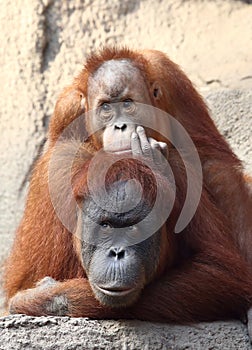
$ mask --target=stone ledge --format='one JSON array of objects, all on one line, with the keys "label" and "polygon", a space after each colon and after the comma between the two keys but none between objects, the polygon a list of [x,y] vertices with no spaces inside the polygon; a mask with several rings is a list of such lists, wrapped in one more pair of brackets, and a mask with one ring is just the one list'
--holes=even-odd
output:
[{"label": "stone ledge", "polygon": [[125,349],[154,350],[158,349],[183,350],[187,349],[198,350],[239,350],[237,349],[246,350],[251,348],[246,326],[237,321],[224,322],[202,323],[192,326],[182,326],[153,323],[138,321],[127,321],[123,320],[115,321],[111,320],[101,321],[82,318],[54,317],[30,317],[22,315],[14,315],[0,318],[0,337],[1,341],[0,346],[0,350],[18,350],[26,348],[30,350],[56,350],[101,349]]}]

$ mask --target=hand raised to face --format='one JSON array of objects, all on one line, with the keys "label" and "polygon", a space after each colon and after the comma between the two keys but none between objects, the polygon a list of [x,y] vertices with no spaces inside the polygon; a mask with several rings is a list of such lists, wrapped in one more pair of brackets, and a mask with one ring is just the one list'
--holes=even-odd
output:
[{"label": "hand raised to face", "polygon": [[132,133],[131,138],[131,148],[133,156],[141,158],[142,156],[147,163],[150,162],[150,166],[155,166],[159,171],[164,172],[167,165],[168,147],[166,143],[158,141],[152,138],[147,138],[144,128],[141,126],[137,126],[136,131]]}]

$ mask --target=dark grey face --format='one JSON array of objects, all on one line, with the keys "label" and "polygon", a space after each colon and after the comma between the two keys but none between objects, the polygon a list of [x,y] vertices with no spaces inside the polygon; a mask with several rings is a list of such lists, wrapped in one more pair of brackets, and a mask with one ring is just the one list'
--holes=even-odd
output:
[{"label": "dark grey face", "polygon": [[[144,223],[140,221],[147,217],[151,209],[145,201],[141,200],[136,207],[124,213],[122,211],[122,202],[130,207],[131,197],[134,197],[134,192],[130,193],[127,187],[127,196],[125,190],[125,183],[119,182],[109,191],[109,195],[113,204],[118,204],[118,213],[107,211],[105,207],[101,208],[90,198],[85,201],[83,209],[82,248],[82,255],[83,263],[91,285],[97,299],[103,304],[112,307],[117,307],[128,306],[136,301],[145,285],[152,280],[159,262],[161,233],[159,231],[147,239],[148,235],[148,218]],[[134,239],[141,243],[134,244]]]}]

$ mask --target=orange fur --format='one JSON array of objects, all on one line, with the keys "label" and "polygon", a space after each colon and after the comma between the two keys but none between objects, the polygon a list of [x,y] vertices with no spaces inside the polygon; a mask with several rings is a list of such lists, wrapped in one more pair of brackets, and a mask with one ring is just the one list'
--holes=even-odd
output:
[{"label": "orange fur", "polygon": [[[119,318],[123,317],[157,321],[174,321],[179,322],[209,320],[227,317],[242,317],[251,304],[252,288],[251,264],[252,260],[252,204],[251,193],[245,181],[240,162],[218,131],[210,117],[206,105],[189,80],[176,64],[170,61],[163,53],[151,50],[139,51],[132,51],[128,49],[107,49],[90,56],[82,72],[77,76],[72,85],[64,90],[57,103],[50,123],[49,134],[49,148],[37,163],[33,173],[24,216],[17,231],[14,245],[6,266],[5,281],[5,289],[7,301],[19,291],[34,287],[35,283],[47,275],[63,283],[45,293],[35,293],[32,302],[21,296],[16,302],[16,311],[39,315],[45,313],[44,306],[53,296],[64,293],[69,301],[69,315],[102,318]],[[194,217],[183,233],[175,236],[172,232],[177,214],[169,218],[163,230],[163,243],[158,271],[161,276],[154,282],[145,288],[140,299],[134,307],[121,311],[110,310],[100,305],[93,296],[80,259],[78,244],[74,243],[72,236],[58,219],[51,204],[48,187],[48,166],[55,142],[66,126],[83,112],[83,98],[87,97],[87,79],[106,60],[122,58],[131,60],[141,73],[149,90],[158,84],[162,92],[158,100],[152,100],[153,105],[169,113],[183,125],[193,140],[199,153],[203,170],[203,189],[201,201]],[[169,144],[169,161],[175,175],[177,191],[177,201],[181,207],[186,191],[186,176],[180,160],[175,150]],[[86,148],[92,154],[99,146],[94,144],[91,136],[84,144],[82,161],[77,162],[76,175],[86,164]],[[83,186],[83,176],[77,182],[78,192]],[[89,111],[87,99],[84,108]],[[170,235],[173,243],[169,245]],[[159,134],[152,136],[158,139]]]}]

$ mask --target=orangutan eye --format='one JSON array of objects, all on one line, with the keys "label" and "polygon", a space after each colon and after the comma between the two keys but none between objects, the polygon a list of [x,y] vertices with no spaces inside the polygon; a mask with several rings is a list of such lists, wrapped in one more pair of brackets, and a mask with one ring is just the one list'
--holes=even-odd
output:
[{"label": "orangutan eye", "polygon": [[105,221],[104,221],[99,224],[102,228],[103,229],[107,229],[112,228],[112,226],[109,222]]},{"label": "orangutan eye", "polygon": [[112,106],[109,102],[105,102],[101,104],[99,108],[99,115],[102,121],[106,121],[106,122],[110,121],[113,117],[113,110]]},{"label": "orangutan eye", "polygon": [[100,107],[102,111],[106,112],[110,112],[112,109],[111,104],[110,104],[106,102],[105,102],[100,106],[102,107]]},{"label": "orangutan eye", "polygon": [[136,225],[131,225],[133,226],[128,226],[126,229],[128,235],[134,237],[135,237],[135,236],[139,231]]},{"label": "orangutan eye", "polygon": [[123,106],[126,110],[127,109],[133,108],[132,107],[134,104],[132,100],[131,99],[127,99],[123,101]]}]

